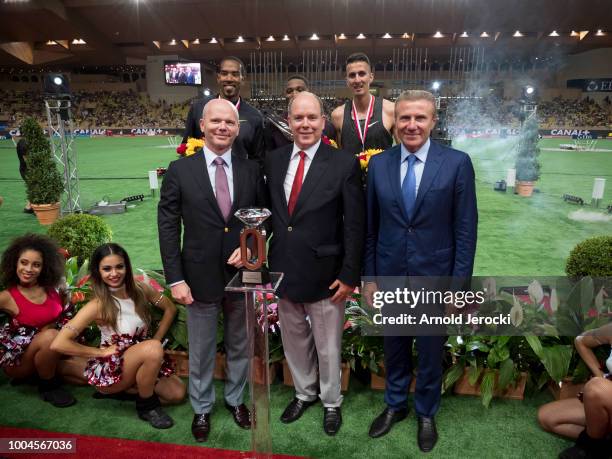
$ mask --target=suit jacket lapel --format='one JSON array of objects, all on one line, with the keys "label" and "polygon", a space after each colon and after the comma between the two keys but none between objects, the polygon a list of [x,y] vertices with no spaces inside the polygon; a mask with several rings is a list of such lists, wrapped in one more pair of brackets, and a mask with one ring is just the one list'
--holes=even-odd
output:
[{"label": "suit jacket lapel", "polygon": [[241,189],[240,184],[244,183],[245,178],[246,179],[242,161],[238,156],[232,154],[232,164],[233,186],[233,196],[232,209],[230,213],[230,219],[238,209],[240,194]]},{"label": "suit jacket lapel", "polygon": [[224,221],[223,216],[217,202],[208,173],[206,161],[203,150],[202,150],[193,158],[197,166],[190,169],[196,182],[203,192],[203,196],[211,202],[211,206],[219,217]]},{"label": "suit jacket lapel", "polygon": [[270,189],[272,193],[276,193],[280,197],[281,205],[281,213],[285,223],[289,220],[287,199],[284,188],[284,183],[290,162],[292,150],[292,145],[288,145],[284,151],[280,152],[275,171],[276,175],[276,185],[274,189]]},{"label": "suit jacket lapel", "polygon": [[304,206],[309,197],[315,189],[320,180],[326,173],[328,169],[327,165],[331,154],[334,154],[327,148],[323,146],[325,145],[322,141],[308,170],[306,177],[302,185],[294,211],[291,217],[292,221]]},{"label": "suit jacket lapel", "polygon": [[423,174],[420,182],[418,191],[413,211],[413,218],[417,213],[426,193],[429,189],[441,166],[443,159],[440,148],[436,143],[432,141],[429,150],[424,168]]},{"label": "suit jacket lapel", "polygon": [[409,217],[406,211],[401,190],[401,179],[400,175],[401,163],[401,149],[400,145],[396,145],[388,156],[387,163],[387,171],[389,175],[389,182],[391,185],[392,191],[399,205],[403,217],[408,223]]}]

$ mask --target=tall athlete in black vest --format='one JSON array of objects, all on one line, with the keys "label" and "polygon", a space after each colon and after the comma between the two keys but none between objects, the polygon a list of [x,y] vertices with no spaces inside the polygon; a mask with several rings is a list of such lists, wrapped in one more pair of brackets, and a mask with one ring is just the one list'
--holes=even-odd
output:
[{"label": "tall athlete in black vest", "polygon": [[353,94],[353,99],[345,104],[336,108],[332,113],[332,121],[337,133],[337,138],[342,149],[353,154],[358,154],[368,149],[380,149],[385,150],[393,145],[392,135],[394,124],[394,104],[390,101],[370,94],[369,89],[374,77],[368,57],[363,53],[354,53],[347,58],[346,65],[347,84]]}]

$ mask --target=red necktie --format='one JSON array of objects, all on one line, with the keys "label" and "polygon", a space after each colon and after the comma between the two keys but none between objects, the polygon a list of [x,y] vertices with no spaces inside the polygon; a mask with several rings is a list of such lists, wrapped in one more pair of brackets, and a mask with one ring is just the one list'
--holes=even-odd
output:
[{"label": "red necktie", "polygon": [[301,190],[303,179],[306,153],[303,150],[298,153],[300,155],[300,159],[293,182],[288,204],[288,212],[291,217],[298,199],[299,194]]}]

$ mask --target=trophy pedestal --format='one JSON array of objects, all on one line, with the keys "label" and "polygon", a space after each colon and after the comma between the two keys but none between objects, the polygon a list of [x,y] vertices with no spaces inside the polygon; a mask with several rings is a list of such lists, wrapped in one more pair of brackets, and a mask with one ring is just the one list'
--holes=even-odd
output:
[{"label": "trophy pedestal", "polygon": [[[225,291],[244,293],[245,301],[249,364],[249,371],[248,376],[250,392],[251,428],[251,457],[256,458],[270,457],[272,453],[272,445],[270,427],[270,386],[268,338],[268,319],[266,293],[275,293],[283,277],[283,273],[269,272],[270,283],[262,285],[251,284],[242,282],[242,272],[238,272],[226,286]],[[258,292],[262,298],[258,306],[257,302]]]}]

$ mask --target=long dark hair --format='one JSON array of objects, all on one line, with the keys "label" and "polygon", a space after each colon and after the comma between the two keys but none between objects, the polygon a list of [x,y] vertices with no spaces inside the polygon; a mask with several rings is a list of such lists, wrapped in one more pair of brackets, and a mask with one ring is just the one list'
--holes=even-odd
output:
[{"label": "long dark hair", "polygon": [[64,260],[58,251],[59,248],[56,242],[47,236],[35,234],[28,234],[15,238],[4,252],[0,262],[0,277],[3,284],[7,287],[14,287],[20,283],[17,273],[17,263],[22,253],[28,250],[32,250],[40,253],[43,261],[41,272],[37,279],[37,284],[46,289],[59,287],[58,286],[64,273]]},{"label": "long dark hair", "polygon": [[114,243],[107,243],[96,248],[90,260],[90,271],[94,296],[98,299],[100,306],[102,322],[111,326],[116,330],[119,305],[113,298],[110,289],[104,282],[100,273],[100,265],[102,260],[109,255],[117,255],[123,258],[126,273],[125,274],[124,282],[127,294],[135,302],[135,311],[144,322],[149,326],[150,324],[150,316],[147,299],[141,286],[135,281],[131,264],[128,254],[122,247]]}]

